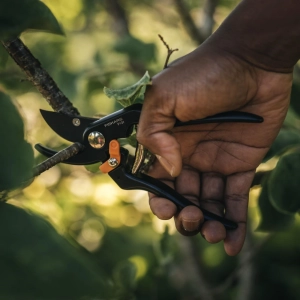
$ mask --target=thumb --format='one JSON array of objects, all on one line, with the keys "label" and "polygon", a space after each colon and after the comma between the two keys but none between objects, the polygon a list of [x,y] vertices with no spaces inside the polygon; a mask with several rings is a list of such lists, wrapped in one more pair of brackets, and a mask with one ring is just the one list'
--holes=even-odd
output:
[{"label": "thumb", "polygon": [[148,149],[151,153],[155,154],[160,163],[167,172],[173,177],[178,176],[181,171],[182,167],[182,160],[180,146],[179,144],[171,132],[175,123],[175,117],[171,117],[161,112],[158,107],[149,106],[145,104],[142,111],[139,123],[137,134],[137,138],[138,142]]}]

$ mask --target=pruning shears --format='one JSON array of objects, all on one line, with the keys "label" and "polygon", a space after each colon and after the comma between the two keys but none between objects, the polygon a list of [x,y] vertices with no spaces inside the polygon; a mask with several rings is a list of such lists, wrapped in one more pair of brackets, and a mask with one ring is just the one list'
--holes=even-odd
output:
[{"label": "pruning shears", "polygon": [[[129,155],[129,151],[120,145],[119,139],[129,137],[132,133],[138,124],[142,108],[142,104],[134,104],[99,119],[80,116],[72,116],[60,113],[41,110],[41,114],[49,126],[60,136],[68,141],[80,143],[84,149],[76,155],[64,161],[63,163],[78,165],[87,165],[102,162],[100,168],[102,172],[107,173],[117,184],[121,188],[127,190],[144,190],[155,194],[161,197],[168,199],[176,204],[179,209],[195,204],[191,202],[171,188],[159,180],[149,176],[143,172],[143,165],[145,161],[150,159],[142,145],[138,144],[134,158]],[[259,123],[263,122],[263,118],[253,114],[245,112],[232,111],[219,114],[202,119],[185,122],[176,121],[174,127],[210,123],[235,122]],[[237,228],[237,224],[203,209],[202,210],[205,220],[215,220],[220,222],[224,225],[226,229],[233,229]],[[55,155],[57,151],[45,147],[37,143],[35,147],[40,153],[48,157]]]}]

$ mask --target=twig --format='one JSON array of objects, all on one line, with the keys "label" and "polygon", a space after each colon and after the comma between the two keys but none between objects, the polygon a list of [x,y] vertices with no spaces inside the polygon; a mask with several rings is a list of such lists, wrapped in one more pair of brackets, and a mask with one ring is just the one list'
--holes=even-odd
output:
[{"label": "twig", "polygon": [[60,151],[56,154],[43,162],[35,167],[33,170],[33,177],[35,177],[56,165],[74,156],[85,148],[84,147],[83,145],[77,142],[70,146]]},{"label": "twig", "polygon": [[177,49],[171,49],[168,44],[164,41],[163,37],[160,34],[158,35],[161,40],[166,47],[168,52],[167,55],[166,60],[164,65],[164,69],[166,69],[167,68],[170,57],[171,56],[173,52],[180,50],[176,48]]},{"label": "twig", "polygon": [[72,104],[67,97],[63,94],[49,74],[43,69],[40,62],[34,57],[30,51],[19,38],[15,38],[7,41],[2,41],[3,45],[9,54],[19,66],[26,74],[28,79],[38,90],[47,101],[54,111],[63,113],[71,115],[79,115],[78,111]]}]

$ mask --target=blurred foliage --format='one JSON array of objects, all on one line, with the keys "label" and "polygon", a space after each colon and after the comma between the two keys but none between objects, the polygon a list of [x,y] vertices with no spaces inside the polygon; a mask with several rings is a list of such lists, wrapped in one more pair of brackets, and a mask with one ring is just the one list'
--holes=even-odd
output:
[{"label": "blurred foliage", "polygon": [[[291,97],[291,107],[283,127],[259,170],[268,172],[260,185],[253,188],[250,195],[249,212],[249,232],[244,251],[237,257],[226,257],[222,244],[210,245],[198,236],[191,238],[179,237],[172,221],[161,221],[152,215],[148,206],[146,193],[120,190],[107,176],[97,172],[98,166],[92,166],[93,174],[82,167],[65,165],[56,166],[35,179],[31,185],[7,199],[7,190],[21,186],[29,176],[33,164],[45,159],[33,151],[30,145],[38,142],[53,148],[65,147],[65,142],[49,129],[40,116],[39,109],[50,109],[0,45],[0,126],[1,198],[9,201],[0,205],[0,255],[0,300],[47,299],[90,299],[187,300],[206,299],[202,291],[207,289],[214,300],[284,299],[295,300],[300,298],[299,250],[299,177],[300,83],[295,79]],[[175,59],[191,51],[197,46],[185,31],[182,21],[171,0],[106,0],[74,0],[70,1],[56,0],[2,0],[0,4],[0,39],[20,34],[25,43],[83,115],[105,115],[121,107],[112,99],[108,99],[103,91],[104,85],[118,89],[135,84],[147,69],[152,76],[163,68],[167,50],[156,35],[161,34],[172,48],[180,48],[171,58]],[[216,25],[220,24],[238,0],[221,0],[215,14]],[[124,14],[129,33],[121,34],[113,11],[107,8],[113,2]],[[200,23],[203,1],[185,1],[196,24]],[[62,34],[62,27],[66,37],[38,32],[30,33],[32,29]]]},{"label": "blurred foliage", "polygon": [[41,30],[48,31],[53,33],[62,34],[62,31],[56,19],[49,9],[44,3],[37,0],[2,0],[0,4],[0,40],[5,40],[19,35],[26,30]]},{"label": "blurred foliage", "polygon": [[[0,115],[1,124],[0,129],[1,148],[0,157],[1,164],[0,177],[1,178],[0,185],[0,192],[5,193],[5,191],[18,187],[31,178],[31,169],[33,168],[34,160],[33,151],[31,145],[24,140],[24,128],[22,119],[17,109],[14,105],[9,97],[0,91],[0,102],[1,106]],[[1,193],[0,195],[0,201],[1,199]]]}]

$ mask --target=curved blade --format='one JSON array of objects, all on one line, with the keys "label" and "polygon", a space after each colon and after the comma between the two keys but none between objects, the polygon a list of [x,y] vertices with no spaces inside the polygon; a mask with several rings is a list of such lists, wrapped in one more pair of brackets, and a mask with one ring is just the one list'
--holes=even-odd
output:
[{"label": "curved blade", "polygon": [[53,112],[49,111],[41,110],[40,111],[44,119],[47,123],[52,129],[54,131],[60,136],[69,141],[74,142],[82,142],[83,134],[85,130],[90,124],[99,119],[79,116],[72,116],[60,113]]}]

